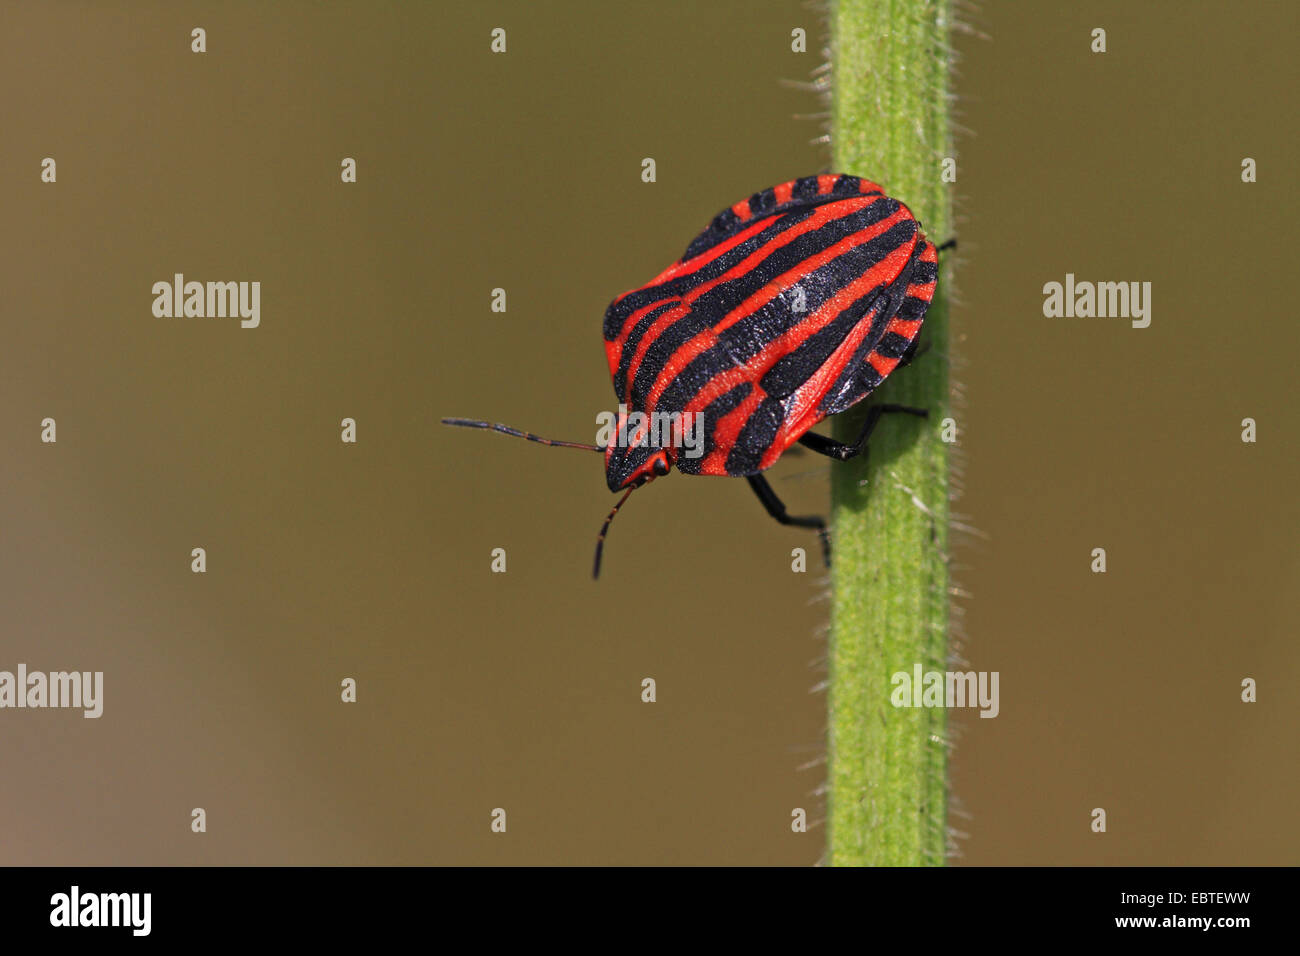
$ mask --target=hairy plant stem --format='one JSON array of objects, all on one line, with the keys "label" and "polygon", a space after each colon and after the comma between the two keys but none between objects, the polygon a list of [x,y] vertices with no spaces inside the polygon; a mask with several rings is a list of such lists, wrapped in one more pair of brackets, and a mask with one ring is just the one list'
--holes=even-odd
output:
[{"label": "hairy plant stem", "polygon": [[[829,700],[829,861],[835,865],[942,865],[946,857],[946,715],[942,707],[894,707],[891,674],[946,669],[949,600],[947,559],[948,453],[940,434],[948,403],[948,311],[945,287],[952,256],[943,253],[937,294],[926,316],[920,340],[926,352],[890,378],[867,402],[886,401],[929,409],[929,419],[885,414],[871,437],[869,455],[832,467],[833,589]],[[872,179],[910,208],[930,240],[940,245],[951,236],[951,184],[941,181],[942,159],[951,155],[948,113],[949,0],[832,0],[832,170]],[[834,419],[834,437],[847,443],[857,438],[868,402]]]}]

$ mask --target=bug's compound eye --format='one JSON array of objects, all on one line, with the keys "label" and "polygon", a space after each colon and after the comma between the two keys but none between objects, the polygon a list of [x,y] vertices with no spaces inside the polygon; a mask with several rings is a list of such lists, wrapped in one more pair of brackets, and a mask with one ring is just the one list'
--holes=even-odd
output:
[{"label": "bug's compound eye", "polygon": [[660,456],[655,459],[652,469],[655,476],[663,476],[668,474],[670,469],[666,457]]}]

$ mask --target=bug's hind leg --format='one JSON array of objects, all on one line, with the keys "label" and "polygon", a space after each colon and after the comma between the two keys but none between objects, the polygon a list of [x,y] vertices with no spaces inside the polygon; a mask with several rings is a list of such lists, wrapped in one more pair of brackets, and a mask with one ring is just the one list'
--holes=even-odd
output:
[{"label": "bug's hind leg", "polygon": [[808,432],[798,439],[799,443],[816,452],[841,461],[846,461],[864,452],[869,438],[884,413],[905,413],[924,418],[928,416],[928,410],[895,404],[880,404],[869,407],[866,420],[858,438],[851,444],[846,444],[819,434]]},{"label": "bug's hind leg", "polygon": [[790,516],[787,512],[786,507],[762,475],[747,476],[747,480],[762,504],[770,515],[782,524],[817,529],[826,566],[830,566],[830,548],[825,519],[819,516]]}]

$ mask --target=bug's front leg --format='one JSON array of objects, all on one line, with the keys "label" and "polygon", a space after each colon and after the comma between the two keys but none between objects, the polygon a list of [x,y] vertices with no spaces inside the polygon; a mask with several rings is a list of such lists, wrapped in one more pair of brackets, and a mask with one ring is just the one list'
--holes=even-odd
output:
[{"label": "bug's front leg", "polygon": [[765,478],[760,475],[747,476],[748,482],[769,514],[782,524],[817,529],[822,546],[823,556],[826,566],[830,566],[830,548],[825,519],[819,516],[789,516],[785,506]]},{"label": "bug's front leg", "polygon": [[846,444],[822,435],[808,432],[798,439],[799,443],[820,454],[842,461],[848,460],[862,453],[866,448],[867,441],[883,414],[888,413],[905,413],[924,418],[928,416],[928,410],[894,404],[881,404],[869,407],[867,417],[859,436],[852,444]]}]

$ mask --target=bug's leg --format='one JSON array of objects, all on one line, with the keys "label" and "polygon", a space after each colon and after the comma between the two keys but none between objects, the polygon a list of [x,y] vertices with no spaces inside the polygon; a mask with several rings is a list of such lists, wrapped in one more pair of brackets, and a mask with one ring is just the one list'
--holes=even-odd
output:
[{"label": "bug's leg", "polygon": [[944,251],[957,248],[957,239],[954,237],[937,246],[935,251],[938,253],[944,252]]},{"label": "bug's leg", "polygon": [[799,438],[799,442],[814,451],[843,462],[864,452],[868,439],[884,413],[905,413],[924,418],[928,416],[928,410],[893,404],[881,404],[869,407],[866,420],[859,436],[853,444],[846,444],[819,434],[808,432]]},{"label": "bug's leg", "polygon": [[747,476],[748,482],[769,514],[782,524],[816,529],[820,538],[825,564],[830,567],[830,548],[825,519],[819,516],[791,516],[786,512],[786,507],[762,475]]},{"label": "bug's leg", "polygon": [[920,335],[913,340],[900,358],[895,370],[905,367],[922,355],[929,351],[930,343],[928,340],[922,346],[920,343]]}]

